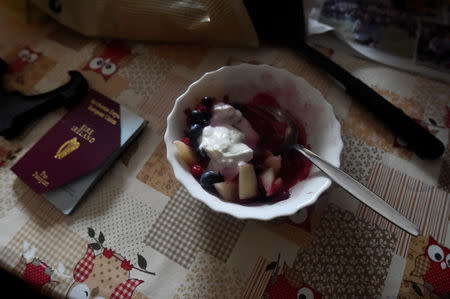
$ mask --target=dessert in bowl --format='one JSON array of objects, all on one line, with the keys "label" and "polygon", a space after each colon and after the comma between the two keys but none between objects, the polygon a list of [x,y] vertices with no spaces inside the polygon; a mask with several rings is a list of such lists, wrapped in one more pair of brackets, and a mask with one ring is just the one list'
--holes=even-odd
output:
[{"label": "dessert in bowl", "polygon": [[339,124],[330,105],[319,92],[303,79],[284,70],[265,65],[243,65],[224,67],[212,72],[208,72],[195,82],[176,100],[173,110],[168,116],[167,129],[164,137],[167,149],[167,158],[173,168],[176,178],[183,184],[193,197],[203,202],[215,211],[227,213],[238,218],[249,218],[265,220],[293,214],[299,210],[314,203],[322,192],[331,185],[331,181],[299,154],[281,146],[287,128],[268,114],[263,108],[270,106],[277,106],[290,114],[297,124],[299,133],[298,142],[308,147],[330,163],[338,167],[342,143]]}]

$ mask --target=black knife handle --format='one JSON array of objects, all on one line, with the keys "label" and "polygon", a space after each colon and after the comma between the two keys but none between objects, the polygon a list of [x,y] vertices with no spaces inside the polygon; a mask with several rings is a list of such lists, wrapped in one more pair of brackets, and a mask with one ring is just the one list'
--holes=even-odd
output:
[{"label": "black knife handle", "polygon": [[[52,110],[63,106],[70,108],[78,103],[88,91],[88,83],[79,71],[69,71],[70,80],[59,88],[42,94],[27,96],[17,91],[6,91],[0,90],[0,136],[4,136],[7,140],[19,136],[22,131],[31,121],[40,117]],[[0,58],[0,68],[2,63]]]},{"label": "black knife handle", "polygon": [[301,43],[296,43],[295,49],[310,59],[335,78],[344,86],[347,93],[364,106],[389,127],[396,135],[400,137],[406,142],[408,147],[416,153],[421,159],[435,159],[441,156],[445,149],[441,141],[408,116],[400,109],[396,107],[360,80],[355,77],[330,59],[303,42]]}]

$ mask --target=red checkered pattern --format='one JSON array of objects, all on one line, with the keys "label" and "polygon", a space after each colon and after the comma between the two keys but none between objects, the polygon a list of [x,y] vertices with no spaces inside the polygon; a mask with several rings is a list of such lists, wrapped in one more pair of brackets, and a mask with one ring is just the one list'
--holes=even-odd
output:
[{"label": "red checkered pattern", "polygon": [[74,277],[75,281],[81,282],[85,281],[93,270],[94,266],[94,262],[95,256],[93,249],[88,245],[87,251],[85,255],[78,263],[74,271]]},{"label": "red checkered pattern", "polygon": [[152,247],[185,268],[189,268],[199,249],[215,257],[224,262],[226,262],[232,251],[245,225],[245,222],[227,215],[214,212],[204,204],[192,197],[184,187],[179,187],[177,191],[153,224],[144,242],[148,246]]},{"label": "red checkered pattern", "polygon": [[130,299],[136,287],[141,284],[144,280],[132,279],[128,279],[127,281],[120,284],[116,287],[110,297],[110,299]]}]

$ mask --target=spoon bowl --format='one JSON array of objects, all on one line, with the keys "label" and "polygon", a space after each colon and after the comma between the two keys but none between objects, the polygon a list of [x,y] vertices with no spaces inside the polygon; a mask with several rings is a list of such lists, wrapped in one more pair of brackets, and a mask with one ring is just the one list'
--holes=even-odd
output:
[{"label": "spoon bowl", "polygon": [[341,170],[321,158],[313,152],[297,142],[298,131],[297,126],[290,114],[279,108],[264,105],[263,109],[277,120],[286,124],[286,130],[284,140],[281,148],[285,149],[294,149],[300,153],[309,160],[332,180],[350,194],[360,201],[391,222],[407,232],[415,236],[419,235],[419,228],[407,218],[392,207],[381,198],[363,185]]}]

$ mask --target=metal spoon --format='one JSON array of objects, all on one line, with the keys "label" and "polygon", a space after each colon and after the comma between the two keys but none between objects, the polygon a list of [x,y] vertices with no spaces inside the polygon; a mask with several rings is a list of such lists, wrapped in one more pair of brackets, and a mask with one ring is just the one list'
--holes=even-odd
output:
[{"label": "metal spoon", "polygon": [[419,228],[413,223],[370,190],[347,174],[338,168],[325,161],[313,152],[301,145],[297,143],[298,130],[294,120],[290,116],[289,114],[277,108],[265,106],[261,108],[275,117],[279,121],[287,125],[285,138],[282,147],[286,149],[291,148],[295,149],[308,159],[318,168],[326,174],[332,180],[357,199],[405,231],[415,236],[419,235]]}]

